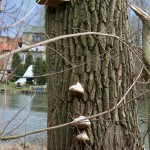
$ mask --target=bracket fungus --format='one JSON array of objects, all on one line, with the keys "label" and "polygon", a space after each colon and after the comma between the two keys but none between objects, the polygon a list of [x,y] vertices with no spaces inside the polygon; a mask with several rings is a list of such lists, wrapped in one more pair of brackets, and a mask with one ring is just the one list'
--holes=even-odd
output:
[{"label": "bracket fungus", "polygon": [[90,140],[86,132],[84,131],[83,131],[76,136],[76,140],[82,142],[89,142]]},{"label": "bracket fungus", "polygon": [[[72,125],[74,125],[79,129],[85,129],[89,127],[90,125],[91,127],[91,123],[89,119],[86,119],[84,118],[87,118],[84,116],[78,116],[80,117],[76,118],[73,120],[74,124]],[[85,119],[84,121],[83,119],[84,119]],[[80,120],[81,120],[81,121],[80,122]]]},{"label": "bracket fungus", "polygon": [[44,5],[46,5],[50,6],[55,7],[65,2],[69,2],[71,0],[36,0],[36,3]]},{"label": "bracket fungus", "polygon": [[83,96],[84,94],[84,90],[82,86],[78,81],[76,85],[72,85],[69,89],[70,93],[75,96]]}]

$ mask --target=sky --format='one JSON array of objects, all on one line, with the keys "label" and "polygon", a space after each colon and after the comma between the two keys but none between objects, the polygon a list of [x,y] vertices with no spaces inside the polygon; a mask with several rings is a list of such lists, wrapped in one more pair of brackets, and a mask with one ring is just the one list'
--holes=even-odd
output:
[{"label": "sky", "polygon": [[[0,12],[0,35],[5,36],[11,37],[15,37],[16,35],[21,36],[21,35],[23,31],[26,27],[28,25],[40,26],[44,25],[44,7],[45,6],[36,4],[36,0],[2,0],[2,12]],[[146,0],[144,4],[145,4],[145,8],[148,10],[150,10],[146,8],[147,5],[149,9],[150,1],[150,0]],[[130,19],[134,18],[135,21],[135,15],[131,10],[130,12]],[[138,6],[138,1],[141,1],[139,0],[136,1],[137,3]],[[144,8],[143,9],[144,11]]]},{"label": "sky", "polygon": [[[38,26],[44,25],[44,6],[36,4],[36,0],[2,0],[2,12],[0,12],[0,34],[3,36],[15,37],[16,35],[21,36],[22,32],[28,24]],[[42,19],[43,21],[41,21]]]}]

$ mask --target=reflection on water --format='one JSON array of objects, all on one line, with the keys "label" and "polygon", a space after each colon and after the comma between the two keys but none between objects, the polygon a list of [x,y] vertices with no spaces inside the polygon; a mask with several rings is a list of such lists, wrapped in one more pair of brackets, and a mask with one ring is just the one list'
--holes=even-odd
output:
[{"label": "reflection on water", "polygon": [[[24,133],[39,129],[44,128],[45,128],[47,123],[46,106],[47,106],[46,95],[42,94],[36,94],[32,101],[31,99],[33,95],[27,95],[23,94],[15,95],[8,95],[5,97],[3,93],[0,93],[0,129],[2,130],[6,130],[4,131],[3,135],[9,135],[24,134]],[[30,139],[34,139],[38,137],[43,138],[45,138],[46,134],[44,133],[38,133],[40,134],[28,136],[27,139],[32,140]],[[9,121],[11,121],[11,122],[8,126],[7,125]],[[22,109],[23,109],[20,113],[16,114]],[[5,129],[6,126],[8,127]],[[13,117],[13,121],[12,119]]]},{"label": "reflection on water", "polygon": [[35,98],[32,102],[31,100],[31,110],[37,112],[47,112],[47,106],[46,108],[47,104],[46,99],[46,95],[42,95],[44,94],[37,96],[35,101]]},{"label": "reflection on water", "polygon": [[[33,95],[27,95],[23,94],[15,95],[9,95],[5,98],[4,94],[0,92],[0,129],[5,130],[3,134],[4,135],[9,135],[24,134],[24,133],[43,128],[46,128],[47,121],[47,117],[46,112],[47,106],[46,95],[42,94],[36,94],[36,95],[33,100],[31,100]],[[143,139],[147,129],[148,103],[147,99],[146,101],[138,101],[138,106],[140,122],[139,121],[140,127],[140,131]],[[31,135],[26,137],[26,140],[32,141],[34,140],[43,141],[46,137],[46,133],[39,133],[37,134]],[[148,149],[148,137],[147,135],[143,141],[143,142],[145,149],[146,150]],[[11,122],[7,127],[6,129],[5,128],[8,123],[8,121],[11,121]],[[23,108],[23,110],[18,114],[16,113]],[[13,119],[14,115],[15,117],[12,122],[12,117]]]}]

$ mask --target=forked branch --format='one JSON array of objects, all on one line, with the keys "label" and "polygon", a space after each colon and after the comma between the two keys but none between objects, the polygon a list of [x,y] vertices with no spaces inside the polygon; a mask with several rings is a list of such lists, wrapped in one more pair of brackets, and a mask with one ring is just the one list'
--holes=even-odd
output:
[{"label": "forked branch", "polygon": [[136,5],[132,4],[130,4],[130,6],[131,8],[142,21],[142,22],[145,21],[150,23],[150,16],[138,7]]}]

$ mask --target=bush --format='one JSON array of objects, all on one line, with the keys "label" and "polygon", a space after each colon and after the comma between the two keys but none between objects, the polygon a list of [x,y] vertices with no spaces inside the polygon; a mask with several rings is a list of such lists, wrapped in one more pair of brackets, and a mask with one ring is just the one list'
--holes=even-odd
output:
[{"label": "bush", "polygon": [[[37,57],[34,63],[33,70],[34,76],[38,76],[46,74],[46,61],[41,58],[42,57]],[[40,77],[35,79],[38,84],[45,84],[46,82],[46,77]]]},{"label": "bush", "polygon": [[[24,67],[23,63],[22,65],[21,63],[16,69],[14,73],[12,74],[18,76],[23,76],[24,72],[25,72]],[[11,81],[16,81],[21,77],[13,77]]]},{"label": "bush", "polygon": [[26,56],[24,67],[25,72],[29,66],[32,65],[33,65],[34,61],[33,62],[33,57],[29,52]]},{"label": "bush", "polygon": [[14,53],[12,59],[12,69],[15,69],[21,62],[21,58],[19,54],[18,53]]},{"label": "bush", "polygon": [[[14,72],[13,71],[13,75],[20,76],[22,76],[24,73],[24,66],[25,65],[21,64],[21,58],[19,54],[18,53],[14,53],[13,55],[12,62],[12,68]],[[18,80],[18,77],[13,77],[12,76],[11,81],[15,81]]]}]

